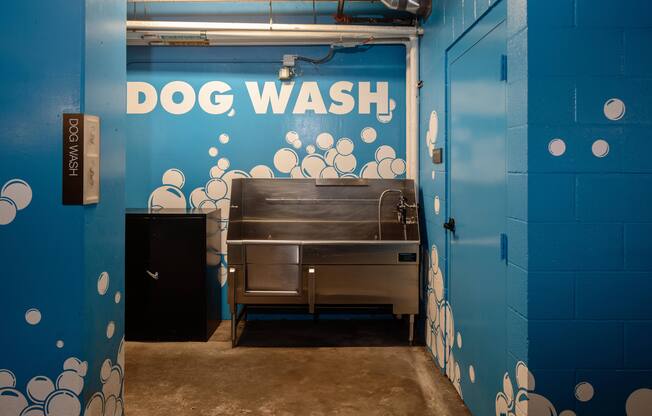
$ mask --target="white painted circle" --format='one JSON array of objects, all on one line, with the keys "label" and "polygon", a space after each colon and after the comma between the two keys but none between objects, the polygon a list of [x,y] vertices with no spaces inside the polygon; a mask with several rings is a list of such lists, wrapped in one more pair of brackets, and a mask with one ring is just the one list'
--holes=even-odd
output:
[{"label": "white painted circle", "polygon": [[431,256],[430,260],[431,264],[430,265],[432,269],[436,271],[438,268],[438,251],[437,246],[433,244],[431,247],[431,251],[430,256]]},{"label": "white painted circle", "polygon": [[100,378],[103,383],[105,383],[108,379],[111,373],[112,365],[112,363],[110,359],[105,359],[101,366],[100,373]]},{"label": "white painted circle", "polygon": [[222,144],[226,144],[230,141],[230,137],[228,134],[224,133],[221,133],[218,139]]},{"label": "white painted circle", "polygon": [[77,372],[80,376],[85,377],[88,367],[88,363],[80,361],[77,357],[70,357],[64,361],[63,370],[73,370]]},{"label": "white painted circle", "polygon": [[21,392],[13,388],[4,388],[0,390],[0,414],[10,416],[16,416],[20,415],[23,410],[28,406],[28,401]]},{"label": "white painted circle", "polygon": [[176,186],[165,185],[158,188],[152,192],[148,201],[148,206],[150,209],[173,208],[186,208],[186,200],[184,194]]},{"label": "white painted circle", "polygon": [[306,146],[306,152],[309,154],[313,154],[316,150],[314,145],[311,144]]},{"label": "white painted circle", "polygon": [[285,138],[287,143],[289,144],[293,144],[295,141],[299,140],[299,136],[297,132],[293,131],[289,131],[288,133],[287,131]]},{"label": "white painted circle", "polygon": [[0,197],[0,225],[6,225],[11,223],[15,219],[17,211],[17,208],[13,201],[8,198]]},{"label": "white painted circle", "polygon": [[438,196],[435,196],[434,201],[434,210],[436,215],[438,215],[440,211],[440,200]]},{"label": "white painted circle", "polygon": [[595,157],[602,158],[606,156],[609,152],[609,145],[607,141],[602,139],[597,139],[592,145],[592,152]]},{"label": "white painted circle", "polygon": [[110,278],[108,272],[104,271],[99,276],[97,282],[97,290],[99,295],[104,295],[107,291],[109,286]]},{"label": "white painted circle", "polygon": [[95,393],[87,404],[84,412],[84,416],[104,416],[104,401],[103,396],[99,393]]},{"label": "white painted circle", "polygon": [[336,145],[337,152],[342,155],[349,155],[353,152],[354,148],[354,144],[352,140],[348,138],[342,138],[340,139],[339,139]]},{"label": "white painted circle", "polygon": [[206,194],[210,199],[214,200],[218,200],[226,196],[228,189],[227,183],[222,179],[212,179],[207,182],[205,188]]},{"label": "white painted circle", "polygon": [[557,138],[552,140],[551,140],[548,145],[548,149],[551,155],[555,156],[556,157],[560,156],[564,154],[566,150],[566,145],[564,141],[561,139]]},{"label": "white painted circle", "polygon": [[626,402],[626,412],[627,416],[650,416],[650,409],[652,409],[652,389],[646,388],[642,388],[636,390],[630,394]]},{"label": "white painted circle", "polygon": [[396,158],[396,153],[393,148],[387,145],[383,145],[378,147],[375,153],[375,159],[378,163],[379,162],[384,159],[388,158],[392,160]]},{"label": "white painted circle", "polygon": [[208,151],[209,156],[214,157],[216,157],[218,154],[218,149],[215,147],[210,147]]},{"label": "white painted circle", "polygon": [[56,347],[60,349],[64,347],[64,341],[62,340],[57,340],[55,346],[56,344]]},{"label": "white painted circle", "polygon": [[52,393],[55,389],[55,385],[48,377],[42,376],[36,376],[30,380],[27,384],[27,394],[31,401],[37,403],[43,403],[46,399],[48,395]]},{"label": "white painted circle", "polygon": [[505,394],[507,398],[510,403],[513,401],[514,397],[514,392],[513,385],[509,376],[506,372],[503,378],[503,391]]},{"label": "white painted circle", "polygon": [[313,154],[305,157],[301,164],[301,169],[304,176],[311,178],[316,178],[320,177],[321,171],[326,168],[327,164],[323,157],[317,154]]},{"label": "white painted circle", "polygon": [[390,158],[386,158],[379,161],[378,166],[378,173],[381,178],[388,179],[392,179],[396,176],[395,175],[391,168],[391,165],[393,161],[394,160]]},{"label": "white painted circle", "polygon": [[107,325],[106,331],[106,335],[107,339],[111,339],[113,337],[115,330],[115,323],[112,321],[110,321]]},{"label": "white painted circle", "polygon": [[107,397],[104,404],[104,414],[107,415],[115,415],[116,403],[116,397],[112,395],[112,396]]},{"label": "white painted circle", "polygon": [[360,172],[360,176],[361,178],[370,179],[375,179],[380,178],[380,177],[378,173],[378,166],[377,162],[369,162],[363,166]]},{"label": "white painted circle", "polygon": [[291,170],[290,175],[290,177],[293,178],[303,178],[305,177],[303,174],[302,169],[300,166],[296,166]]},{"label": "white painted circle", "polygon": [[[212,178],[221,178],[225,171],[221,169],[216,165],[214,166],[212,166],[209,171],[209,176]],[[191,193],[191,197],[192,199],[192,195]]]},{"label": "white painted circle", "polygon": [[0,372],[0,389],[7,388],[12,388],[16,386],[16,378],[14,374],[9,370],[5,369],[1,369]]},{"label": "white painted circle", "polygon": [[534,377],[530,371],[525,363],[521,361],[519,361],[516,366],[516,378],[517,384],[519,388],[524,389],[531,391],[535,390],[535,381]]},{"label": "white painted circle", "polygon": [[61,373],[57,379],[57,389],[65,389],[73,392],[77,395],[80,395],[84,385],[84,380],[76,371],[72,370],[66,370]]},{"label": "white painted circle", "polygon": [[376,130],[372,127],[365,127],[361,132],[360,136],[361,136],[362,141],[366,143],[373,143],[377,138],[377,134]]},{"label": "white painted circle", "polygon": [[327,167],[323,169],[320,173],[320,178],[337,178],[340,176],[335,168],[331,166],[327,166]]},{"label": "white painted circle", "polygon": [[42,317],[41,313],[38,309],[34,308],[31,308],[26,311],[25,315],[25,319],[28,324],[32,325],[36,325],[40,322]]},{"label": "white painted circle", "polygon": [[177,169],[169,169],[163,174],[162,181],[163,185],[168,185],[173,186],[179,188],[183,188],[185,181],[185,176],[181,170]]},{"label": "white painted circle", "polygon": [[76,416],[80,415],[81,409],[81,404],[77,396],[73,392],[65,390],[57,390],[48,397],[44,405],[46,416]]},{"label": "white painted circle", "polygon": [[302,142],[301,140],[297,140],[292,143],[292,144],[295,149],[300,149],[302,146]]},{"label": "white painted circle", "polygon": [[105,397],[116,396],[116,397],[120,395],[121,388],[122,384],[122,376],[119,367],[114,366],[111,371],[109,376],[107,380],[102,387],[102,391]]},{"label": "white painted circle", "polygon": [[332,147],[334,143],[334,139],[332,135],[328,133],[324,132],[319,134],[316,139],[316,145],[322,150],[326,150]]},{"label": "white painted circle", "polygon": [[114,302],[117,304],[119,304],[122,296],[120,291],[117,291],[114,296]]},{"label": "white painted circle", "polygon": [[347,155],[338,154],[335,158],[334,165],[337,170],[342,173],[349,173],[354,171],[357,165],[357,161],[354,155],[351,154]]},{"label": "white painted circle", "polygon": [[438,133],[438,115],[436,111],[432,111],[429,119],[429,123],[428,130],[426,135],[428,144],[433,144],[436,142]]},{"label": "white painted circle", "polygon": [[44,410],[42,406],[37,404],[36,405],[32,405],[23,410],[20,416],[45,416]]},{"label": "white painted circle", "polygon": [[209,199],[203,187],[201,187],[193,190],[190,195],[190,202],[193,207],[199,207],[202,202]]},{"label": "white painted circle", "polygon": [[226,158],[222,157],[224,158],[220,158],[217,163],[217,167],[222,170],[225,171],[230,168],[230,161]]},{"label": "white painted circle", "polygon": [[276,169],[283,173],[289,173],[293,167],[297,166],[299,159],[297,154],[294,150],[287,148],[282,148],[275,153],[273,161]]},{"label": "white painted circle", "polygon": [[457,342],[457,346],[458,348],[462,348],[462,337],[460,332],[457,332],[457,339],[456,337]]},{"label": "white painted circle", "polygon": [[334,165],[335,158],[338,154],[337,150],[336,148],[332,148],[327,151],[326,151],[324,155],[324,159],[327,165],[332,166]]},{"label": "white painted circle", "polygon": [[437,272],[433,274],[433,289],[438,302],[442,302],[444,298],[444,282],[443,275],[440,269],[438,267]]},{"label": "white painted circle", "polygon": [[250,174],[252,178],[273,178],[274,174],[272,170],[268,166],[262,165],[258,165],[256,166],[250,170]]},{"label": "white painted circle", "polygon": [[470,365],[468,370],[469,374],[469,378],[471,382],[471,383],[475,383],[476,373],[475,375],[475,370],[473,365]]},{"label": "white painted circle", "polygon": [[406,162],[402,159],[394,159],[391,163],[391,168],[392,172],[396,175],[401,175],[405,173],[406,169]]},{"label": "white painted circle", "polygon": [[15,205],[17,210],[21,210],[25,208],[30,204],[33,195],[30,185],[25,181],[18,179],[12,179],[5,184],[0,192],[0,196],[10,199]]},{"label": "white painted circle", "polygon": [[617,98],[611,98],[604,103],[603,110],[604,114],[606,118],[610,120],[615,121],[622,119],[625,115],[626,109],[625,103],[621,100]]},{"label": "white painted circle", "polygon": [[584,402],[588,402],[593,398],[594,394],[594,388],[590,383],[586,382],[581,382],[576,385],[575,390],[575,396],[578,401]]}]

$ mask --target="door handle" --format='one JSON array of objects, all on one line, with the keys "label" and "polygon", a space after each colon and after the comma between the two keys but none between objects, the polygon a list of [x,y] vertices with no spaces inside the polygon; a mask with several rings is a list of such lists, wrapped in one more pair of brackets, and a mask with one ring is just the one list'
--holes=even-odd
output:
[{"label": "door handle", "polygon": [[159,280],[159,272],[153,273],[148,270],[146,270],[146,272],[149,276],[155,280]]},{"label": "door handle", "polygon": [[455,235],[456,227],[455,219],[451,217],[452,218],[449,218],[447,222],[443,224],[443,227],[447,230],[451,231]]}]

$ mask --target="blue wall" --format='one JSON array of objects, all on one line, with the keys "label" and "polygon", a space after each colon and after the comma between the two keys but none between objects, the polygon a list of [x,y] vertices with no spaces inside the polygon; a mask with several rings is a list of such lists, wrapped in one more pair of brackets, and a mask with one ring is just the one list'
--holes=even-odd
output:
[{"label": "blue wall", "polygon": [[[120,407],[123,363],[118,352],[122,338],[122,303],[116,302],[115,293],[123,287],[122,232],[124,157],[124,28],[125,4],[118,1],[52,1],[47,3],[19,2],[6,6],[0,19],[4,37],[13,41],[2,44],[0,115],[0,182],[3,187],[0,199],[0,260],[3,266],[0,305],[3,334],[0,343],[0,415],[18,415],[28,406],[37,414],[39,410],[52,413],[57,409],[65,414],[76,415],[82,413],[92,395],[103,391],[101,401],[106,401],[108,409]],[[96,206],[61,206],[61,113],[85,111],[101,116],[102,158],[101,203]],[[99,371],[107,357],[111,359],[108,369]],[[115,322],[115,328],[107,333],[110,321]]]},{"label": "blue wall", "polygon": [[[464,348],[488,350],[487,346],[462,344],[461,348],[447,339],[465,324],[451,317],[466,315],[473,305],[451,305],[446,291],[451,277],[446,275],[447,241],[441,225],[446,218],[447,167],[429,162],[428,145],[444,148],[447,130],[445,112],[445,51],[495,1],[434,1],[434,14],[424,25],[426,32],[421,42],[421,78],[425,80],[421,95],[421,184],[427,227],[427,243],[432,253],[429,279],[429,324],[426,335],[435,361],[442,366],[475,415],[516,413],[576,415],[645,415],[652,406],[651,337],[650,274],[652,191],[649,132],[652,121],[651,60],[647,50],[652,42],[652,17],[650,2],[630,0],[621,2],[576,0],[537,1],[507,0],[508,47],[507,140],[509,261],[504,325],[507,347],[504,356],[483,357],[483,361],[506,362],[506,368],[492,371],[493,383],[471,382],[470,365],[477,373],[491,369],[470,361]],[[431,111],[438,112],[437,134],[432,133]],[[449,345],[461,370],[459,376],[451,365]],[[432,208],[437,197],[441,208],[438,215]],[[437,336],[437,325],[445,329]]]},{"label": "blue wall", "polygon": [[[277,76],[283,54],[298,54],[315,58],[325,55],[327,47],[310,47],[220,47],[198,48],[131,47],[128,52],[128,78],[130,82],[146,82],[153,86],[159,98],[165,85],[173,81],[185,81],[197,94],[205,83],[218,80],[227,83],[231,90],[225,93],[233,97],[232,109],[220,114],[208,114],[198,102],[186,113],[177,115],[166,111],[160,98],[150,113],[128,115],[127,168],[126,198],[128,207],[166,206],[171,207],[217,206],[223,210],[222,245],[209,248],[209,261],[220,268],[220,279],[224,286],[226,274],[225,246],[230,180],[235,177],[316,177],[323,176],[402,177],[405,170],[405,52],[404,46],[376,46],[338,52],[331,62],[318,66],[302,62],[285,112],[256,114],[245,83],[252,80],[261,90],[264,82],[270,82],[269,87],[282,88]],[[333,101],[329,96],[330,87],[339,80],[353,83],[351,95],[357,101],[349,114],[319,114],[314,111],[292,114],[302,87],[317,83],[328,112]],[[371,92],[376,90],[378,82],[388,82],[388,114],[376,104],[370,104],[369,114],[360,114],[360,82],[371,82]],[[222,318],[229,319],[228,305],[223,301]],[[178,93],[174,99],[179,103],[182,98]]]},{"label": "blue wall", "polygon": [[[650,299],[652,284],[652,232],[652,164],[650,160],[652,115],[652,4],[646,1],[558,0],[552,9],[532,0],[528,4],[528,157],[523,176],[528,188],[527,216],[529,247],[527,296],[520,311],[527,322],[529,341],[529,367],[537,378],[537,388],[559,409],[573,409],[577,414],[606,415],[625,414],[626,402],[628,415],[649,414],[652,408],[652,337],[652,306]],[[549,151],[554,138],[565,144],[564,152]],[[633,391],[648,388],[635,394],[628,400]]]}]

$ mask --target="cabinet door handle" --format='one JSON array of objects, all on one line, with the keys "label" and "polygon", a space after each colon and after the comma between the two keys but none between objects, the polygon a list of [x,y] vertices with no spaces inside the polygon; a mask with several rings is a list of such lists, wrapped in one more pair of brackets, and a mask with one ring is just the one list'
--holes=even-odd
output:
[{"label": "cabinet door handle", "polygon": [[158,280],[159,278],[159,272],[153,273],[148,270],[146,270],[146,272],[149,276],[155,280]]}]

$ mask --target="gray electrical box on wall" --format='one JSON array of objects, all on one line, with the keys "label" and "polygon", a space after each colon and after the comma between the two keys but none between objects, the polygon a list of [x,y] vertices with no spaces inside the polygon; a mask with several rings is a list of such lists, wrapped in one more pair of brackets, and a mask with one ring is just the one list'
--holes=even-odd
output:
[{"label": "gray electrical box on wall", "polygon": [[98,116],[82,114],[63,114],[63,178],[62,199],[63,205],[79,205],[94,204],[99,202],[100,167],[100,121]]}]

